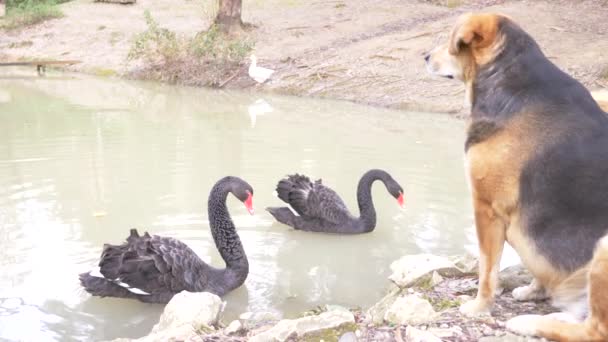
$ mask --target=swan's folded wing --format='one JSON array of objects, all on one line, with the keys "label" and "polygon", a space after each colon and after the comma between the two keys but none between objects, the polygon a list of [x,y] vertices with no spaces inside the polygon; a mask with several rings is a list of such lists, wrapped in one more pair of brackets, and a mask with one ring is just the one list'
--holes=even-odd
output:
[{"label": "swan's folded wing", "polygon": [[348,219],[349,212],[346,206],[337,193],[331,189],[323,185],[319,182],[314,185],[308,196],[307,206],[308,210],[308,216],[321,219],[334,224],[339,224]]},{"label": "swan's folded wing", "polygon": [[148,294],[164,293],[168,291],[177,292],[184,290],[196,291],[197,281],[206,273],[201,270],[206,266],[187,245],[175,239],[166,237],[153,236],[148,238],[141,238],[129,243],[127,252],[123,252],[120,266],[112,279],[121,286],[142,291]]}]

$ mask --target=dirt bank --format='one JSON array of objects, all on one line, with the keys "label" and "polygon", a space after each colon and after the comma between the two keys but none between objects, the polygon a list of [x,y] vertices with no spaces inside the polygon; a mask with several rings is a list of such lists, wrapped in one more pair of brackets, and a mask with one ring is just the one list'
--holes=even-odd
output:
[{"label": "dirt bank", "polygon": [[[551,60],[592,89],[608,88],[608,0],[551,1],[479,0],[449,1],[445,0],[409,1],[379,0],[336,0],[328,1],[306,0],[253,0],[244,2],[243,19],[258,26],[249,33],[255,41],[255,51],[260,65],[278,70],[271,81],[263,85],[256,85],[246,74],[246,64],[242,66],[240,74],[225,85],[229,88],[246,88],[298,95],[345,99],[367,104],[404,109],[455,113],[462,110],[463,89],[459,82],[430,78],[425,71],[422,54],[439,41],[443,41],[455,18],[463,12],[480,10],[506,13],[514,18],[535,37]],[[126,57],[135,34],[145,29],[143,13],[147,8],[161,25],[185,36],[193,36],[208,26],[210,15],[204,13],[200,1],[184,0],[171,1],[155,0],[138,0],[136,4],[128,6],[82,0],[77,0],[60,6],[66,16],[24,29],[0,33],[0,59],[5,60],[40,58],[77,59],[84,62],[70,69],[103,75],[125,75],[141,66],[134,62],[127,62]]]}]

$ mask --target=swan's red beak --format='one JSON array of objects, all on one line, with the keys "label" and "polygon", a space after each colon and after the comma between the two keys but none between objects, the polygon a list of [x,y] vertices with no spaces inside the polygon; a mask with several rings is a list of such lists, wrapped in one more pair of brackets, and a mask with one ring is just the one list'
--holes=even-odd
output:
[{"label": "swan's red beak", "polygon": [[249,213],[252,215],[254,214],[254,212],[252,200],[252,194],[249,193],[247,198],[244,202],[245,205]]},{"label": "swan's red beak", "polygon": [[397,200],[399,205],[401,208],[405,208],[405,199],[403,193],[400,193],[400,194]]}]

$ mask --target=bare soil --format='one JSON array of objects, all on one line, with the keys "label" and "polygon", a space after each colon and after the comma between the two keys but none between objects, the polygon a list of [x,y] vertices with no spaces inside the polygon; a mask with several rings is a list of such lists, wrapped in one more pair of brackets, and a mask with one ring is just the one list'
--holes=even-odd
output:
[{"label": "bare soil", "polygon": [[[247,63],[242,64],[237,75],[224,85],[228,88],[247,88],[303,96],[325,97],[408,110],[457,113],[463,110],[463,88],[459,82],[430,77],[426,72],[422,55],[436,44],[444,40],[454,21],[462,13],[472,11],[500,12],[511,16],[533,35],[552,61],[585,84],[591,91],[608,87],[608,0],[412,0],[406,1],[384,0],[252,0],[243,2],[243,20],[255,25],[247,34],[256,41],[255,52],[259,65],[277,70],[269,82],[259,86],[247,76]],[[102,75],[131,75],[144,66],[137,62],[127,62],[126,57],[135,34],[145,30],[143,11],[148,8],[160,25],[185,36],[192,36],[208,27],[213,16],[204,10],[201,0],[139,0],[133,6],[82,0],[76,0],[60,6],[66,16],[26,28],[0,33],[0,61],[41,58],[76,59],[83,62],[68,69]]]}]

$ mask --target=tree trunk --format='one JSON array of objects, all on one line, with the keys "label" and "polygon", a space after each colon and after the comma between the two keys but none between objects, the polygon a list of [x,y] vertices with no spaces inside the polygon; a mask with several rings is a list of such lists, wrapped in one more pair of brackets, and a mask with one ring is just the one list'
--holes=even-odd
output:
[{"label": "tree trunk", "polygon": [[0,17],[6,16],[5,15],[6,11],[6,7],[5,0],[0,0]]},{"label": "tree trunk", "polygon": [[219,9],[217,15],[215,19],[215,23],[223,32],[228,33],[236,31],[242,30],[243,26],[243,23],[241,18],[242,0],[219,0]]}]

